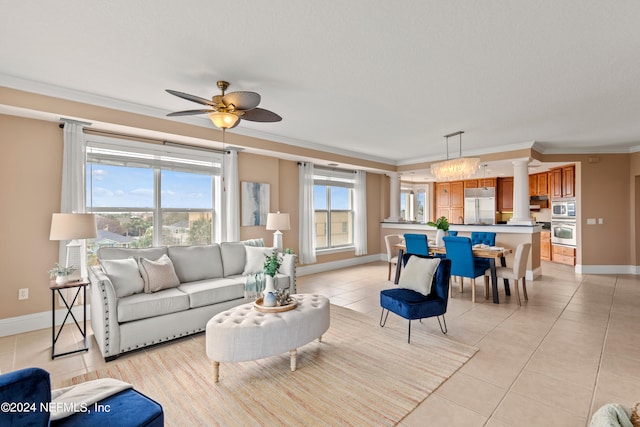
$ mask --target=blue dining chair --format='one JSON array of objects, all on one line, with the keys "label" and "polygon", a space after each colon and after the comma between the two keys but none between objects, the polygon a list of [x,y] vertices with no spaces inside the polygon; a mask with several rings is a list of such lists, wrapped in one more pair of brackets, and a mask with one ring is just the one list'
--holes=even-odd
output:
[{"label": "blue dining chair", "polygon": [[406,249],[406,254],[412,254],[428,256],[429,255],[428,242],[428,238],[426,234],[404,234],[405,243]]},{"label": "blue dining chair", "polygon": [[491,246],[495,246],[496,232],[472,232],[470,237],[472,245],[481,244]]},{"label": "blue dining chair", "polygon": [[458,231],[454,231],[450,230],[448,232],[449,237],[450,236],[456,237],[458,235]]},{"label": "blue dining chair", "polygon": [[[472,246],[477,244],[481,244],[491,246],[495,246],[496,232],[472,232],[470,237],[471,239]],[[476,261],[478,261],[480,265],[484,265],[487,269],[490,268],[490,264],[489,260],[485,259],[480,259]]]},{"label": "blue dining chair", "polygon": [[[459,237],[445,236],[444,240],[447,256],[452,261],[451,270],[451,276],[456,276],[460,277],[461,284],[460,291],[463,292],[463,278],[470,278],[472,281],[472,302],[476,301],[475,278],[481,276],[485,276],[485,271],[488,269],[484,262],[479,262],[485,260],[476,259],[473,254],[471,239],[467,237]],[[485,298],[488,298],[489,292],[489,283],[487,278],[485,277]],[[451,294],[451,287],[448,292]]]}]

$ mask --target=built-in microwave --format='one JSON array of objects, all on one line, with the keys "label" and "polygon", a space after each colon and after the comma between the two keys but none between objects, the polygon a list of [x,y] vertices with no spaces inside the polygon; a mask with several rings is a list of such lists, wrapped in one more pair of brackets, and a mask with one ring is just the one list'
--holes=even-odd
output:
[{"label": "built-in microwave", "polygon": [[552,218],[560,218],[575,219],[576,215],[576,204],[575,200],[559,200],[555,201],[552,201]]}]

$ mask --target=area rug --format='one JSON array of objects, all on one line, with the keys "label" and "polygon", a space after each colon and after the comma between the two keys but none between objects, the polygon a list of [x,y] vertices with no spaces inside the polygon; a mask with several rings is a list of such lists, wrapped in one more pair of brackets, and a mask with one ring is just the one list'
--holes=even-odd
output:
[{"label": "area rug", "polygon": [[105,368],[73,378],[60,386],[69,385],[97,378],[112,377],[132,383],[136,389],[163,404],[166,426],[247,426],[252,425],[275,426],[392,426],[398,423],[476,353],[475,348],[423,331],[416,322],[412,332],[411,345],[407,343],[406,321],[390,322],[382,329],[377,320],[355,311],[331,305],[331,326],[320,342],[315,341],[298,349],[297,370],[290,372],[288,353],[252,362],[222,363],[220,367],[220,381],[216,384],[212,378],[212,366],[205,353],[205,338],[203,334],[119,358]]}]

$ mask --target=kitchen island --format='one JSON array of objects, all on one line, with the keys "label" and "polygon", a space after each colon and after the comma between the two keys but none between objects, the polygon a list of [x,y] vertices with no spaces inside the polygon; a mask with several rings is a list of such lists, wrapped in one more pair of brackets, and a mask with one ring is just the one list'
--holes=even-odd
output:
[{"label": "kitchen island", "polygon": [[[512,249],[514,253],[516,248],[520,243],[531,243],[531,249],[527,263],[526,280],[534,280],[541,276],[540,251],[540,234],[542,229],[542,225],[513,225],[505,224],[483,225],[450,224],[449,230],[458,232],[458,236],[470,237],[471,233],[475,231],[480,232],[496,232],[496,246]],[[401,222],[381,222],[381,243],[382,253],[386,252],[384,238],[385,235],[394,234],[417,233],[415,234],[428,234],[430,242],[435,240],[436,232],[436,228],[423,223]],[[507,266],[513,267],[513,253],[506,256]]]}]

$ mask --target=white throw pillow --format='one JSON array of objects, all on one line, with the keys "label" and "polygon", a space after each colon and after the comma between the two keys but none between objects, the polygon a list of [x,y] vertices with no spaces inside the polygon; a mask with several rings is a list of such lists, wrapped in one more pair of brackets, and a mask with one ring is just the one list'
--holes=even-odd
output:
[{"label": "white throw pillow", "polygon": [[144,293],[151,293],[170,288],[177,287],[180,283],[171,260],[165,253],[157,261],[153,261],[140,257],[139,264],[140,272],[144,281]]},{"label": "white throw pillow", "polygon": [[246,261],[244,270],[243,275],[257,274],[258,273],[263,272],[265,259],[265,255],[271,255],[278,249],[271,247],[259,247],[245,246],[246,254]]},{"label": "white throw pillow", "polygon": [[100,264],[112,283],[117,297],[119,298],[143,292],[144,288],[144,282],[139,271],[137,262],[132,258],[127,259],[111,260],[99,260]]},{"label": "white throw pillow", "polygon": [[399,283],[399,287],[401,288],[413,290],[426,296],[430,293],[434,274],[440,262],[440,258],[423,258],[415,256],[410,257],[400,278]]}]

